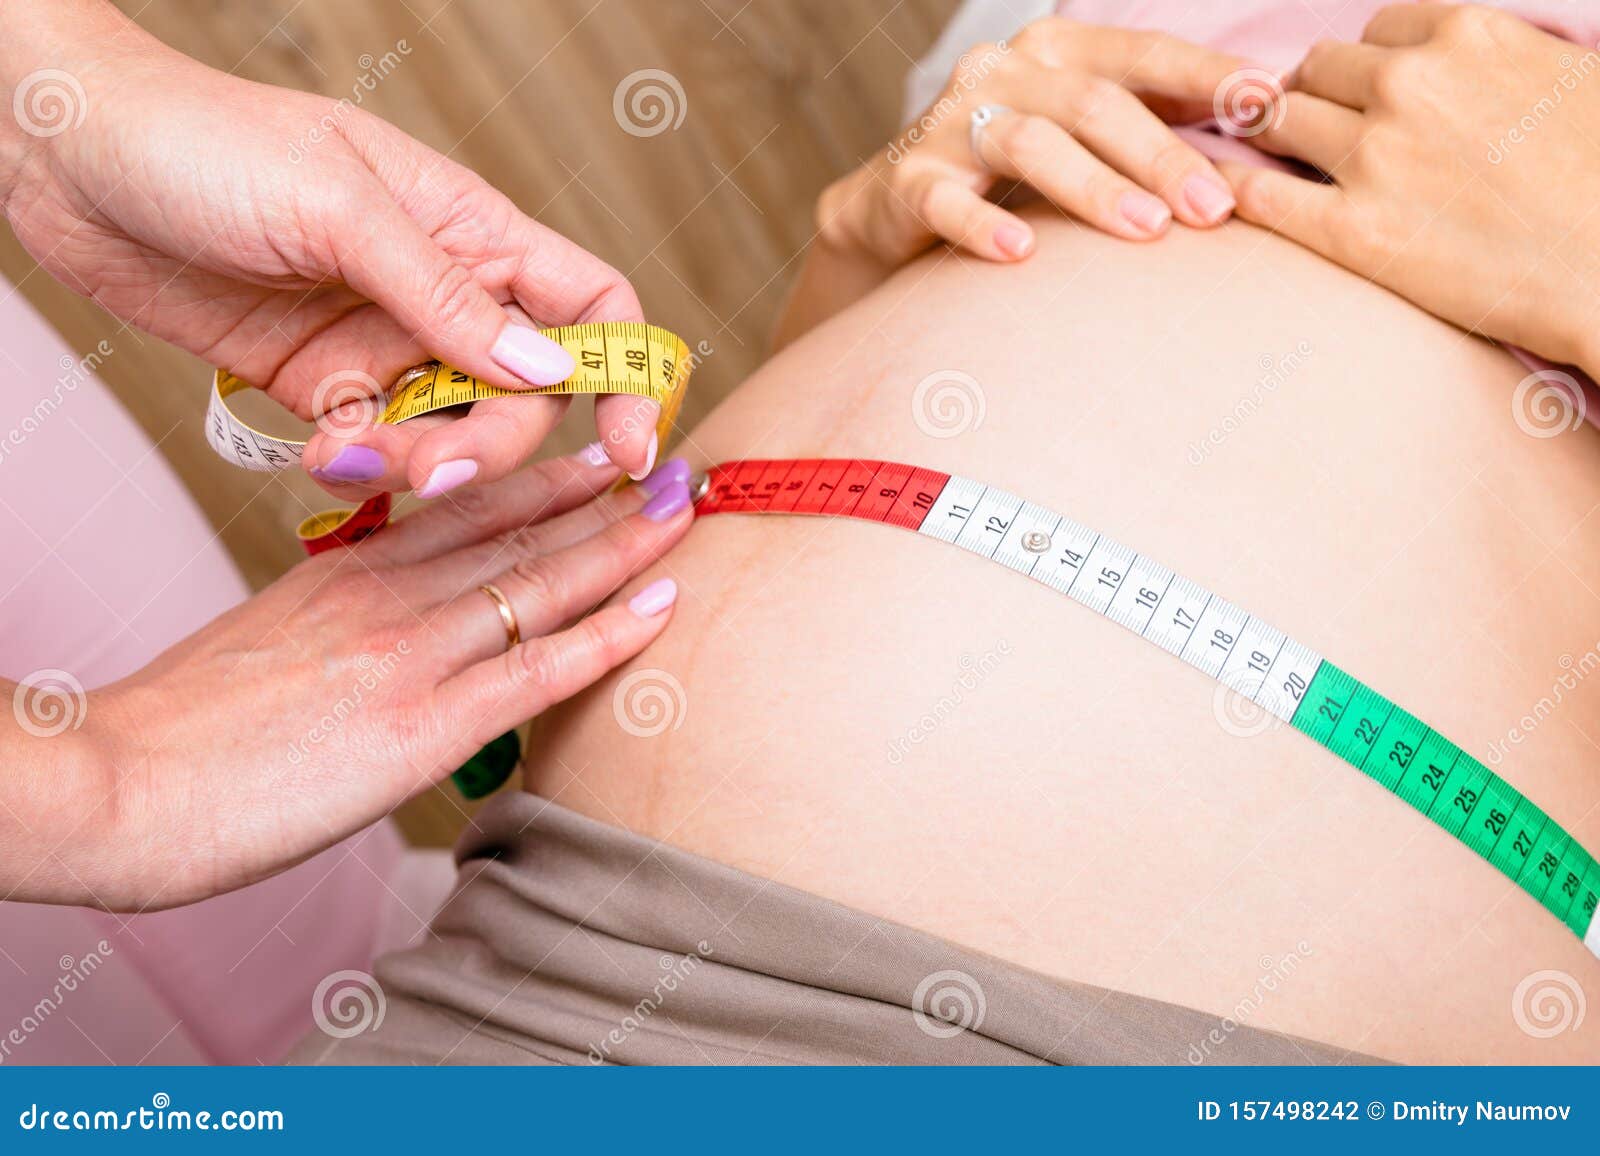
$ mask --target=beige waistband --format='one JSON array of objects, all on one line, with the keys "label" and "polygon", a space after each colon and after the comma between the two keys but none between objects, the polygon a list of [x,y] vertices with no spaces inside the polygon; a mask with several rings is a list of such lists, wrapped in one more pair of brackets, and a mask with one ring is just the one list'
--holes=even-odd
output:
[{"label": "beige waistband", "polygon": [[1233,1023],[1195,1010],[1093,986],[1054,980],[919,932],[588,819],[536,796],[506,791],[482,810],[458,849],[459,885],[422,946],[382,959],[375,972],[383,1003],[382,1023],[344,1039],[319,1031],[301,1042],[291,1063],[998,1064],[1371,1063],[1368,1057]]}]

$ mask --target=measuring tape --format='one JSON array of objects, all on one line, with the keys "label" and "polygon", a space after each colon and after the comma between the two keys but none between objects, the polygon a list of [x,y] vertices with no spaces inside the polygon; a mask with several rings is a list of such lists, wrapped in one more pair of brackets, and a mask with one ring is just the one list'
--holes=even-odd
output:
[{"label": "measuring tape", "polygon": [[[460,371],[435,362],[409,371],[396,383],[377,422],[389,424],[495,397],[621,393],[652,399],[660,409],[656,428],[661,444],[668,443],[682,403],[692,365],[688,346],[672,332],[645,323],[599,322],[541,330],[568,351],[575,363],[574,374],[559,384],[514,391],[488,385]],[[254,387],[220,368],[215,374],[206,420],[207,440],[221,457],[243,468],[274,473],[300,463],[306,442],[268,435],[237,418],[226,399]],[[387,524],[391,510],[391,495],[380,492],[353,509],[336,509],[311,515],[298,525],[295,532],[309,555],[356,543]],[[513,730],[488,743],[451,776],[461,793],[469,799],[481,798],[502,786],[520,760],[520,740]],[[348,380],[370,388],[372,379],[353,373]]]},{"label": "measuring tape", "polygon": [[[617,393],[649,398],[658,405],[657,436],[666,445],[680,410],[691,365],[689,350],[680,338],[663,328],[642,323],[602,322],[545,329],[540,332],[564,347],[576,363],[574,373],[564,382],[520,391],[490,386],[458,370],[434,362],[410,371],[398,381],[377,421],[386,425],[494,397]],[[306,442],[266,434],[241,421],[229,408],[227,399],[254,387],[220,368],[215,374],[206,420],[207,439],[218,455],[242,468],[273,473],[300,464]],[[388,522],[391,498],[384,492],[353,508],[316,513],[301,522],[295,531],[308,553],[352,545]],[[349,382],[362,382],[363,375],[351,374]]]},{"label": "measuring tape", "polygon": [[1165,649],[1316,741],[1439,825],[1529,893],[1600,957],[1600,919],[1595,918],[1600,885],[1600,866],[1584,848],[1531,801],[1454,743],[1298,641],[1206,589],[1112,539],[1040,506],[971,479],[880,460],[745,460],[720,465],[696,481],[696,514],[761,513],[848,517],[898,526],[959,546],[1031,577]]}]

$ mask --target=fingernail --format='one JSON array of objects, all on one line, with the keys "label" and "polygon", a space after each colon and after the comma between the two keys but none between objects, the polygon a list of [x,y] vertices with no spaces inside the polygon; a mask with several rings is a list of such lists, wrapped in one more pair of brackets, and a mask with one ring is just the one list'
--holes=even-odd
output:
[{"label": "fingernail", "polygon": [[1205,176],[1195,174],[1187,178],[1183,187],[1184,196],[1189,205],[1208,223],[1215,223],[1221,220],[1234,209],[1236,203],[1231,191]]},{"label": "fingernail", "polygon": [[374,480],[385,474],[385,465],[381,454],[369,447],[347,443],[342,447],[326,466],[313,470],[314,475],[320,478],[337,482],[361,483]]},{"label": "fingernail", "polygon": [[673,457],[654,470],[636,485],[648,495],[654,497],[672,482],[687,484],[691,471],[685,458]]},{"label": "fingernail", "polygon": [[662,578],[648,585],[632,598],[628,604],[631,611],[643,618],[656,616],[672,606],[677,596],[677,584],[672,578]]},{"label": "fingernail", "polygon": [[1130,191],[1123,194],[1118,205],[1121,215],[1141,232],[1152,234],[1162,231],[1170,223],[1171,213],[1165,203],[1150,194],[1138,191]]},{"label": "fingernail", "polygon": [[558,343],[529,327],[509,322],[501,331],[491,351],[491,356],[496,363],[523,380],[536,385],[556,384],[567,379],[575,370],[575,363],[571,355]]},{"label": "fingernail", "polygon": [[579,454],[580,458],[591,467],[603,467],[611,462],[605,450],[603,442],[597,440],[583,448]]},{"label": "fingernail", "polygon": [[658,433],[652,432],[648,446],[645,464],[639,472],[630,472],[629,477],[636,482],[644,480],[653,470],[658,452]]},{"label": "fingernail", "polygon": [[682,482],[670,482],[667,486],[648,501],[641,511],[646,519],[656,522],[666,521],[689,505],[689,493],[687,485]]},{"label": "fingernail", "polygon": [[1006,223],[997,227],[994,234],[994,242],[1001,251],[1009,256],[1021,258],[1031,250],[1033,242],[1031,231],[1018,224]]},{"label": "fingernail", "polygon": [[423,486],[417,490],[417,497],[424,499],[434,498],[469,481],[478,473],[479,465],[474,459],[452,459],[439,464],[430,473]]}]

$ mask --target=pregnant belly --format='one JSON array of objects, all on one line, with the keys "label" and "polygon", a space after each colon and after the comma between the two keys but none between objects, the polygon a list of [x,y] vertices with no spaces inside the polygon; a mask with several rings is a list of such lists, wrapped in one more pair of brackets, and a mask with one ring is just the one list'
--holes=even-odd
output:
[{"label": "pregnant belly", "polygon": [[[1600,993],[1600,964],[1545,910],[1448,835],[1300,733],[1232,717],[1201,673],[1052,591],[950,546],[887,527],[806,519],[719,517],[704,520],[665,564],[684,589],[672,629],[631,667],[543,723],[529,786],[593,816],[1052,974],[1146,995],[1399,1060],[1597,1059],[1594,1033],[1548,1032],[1549,986]],[[931,255],[771,361],[687,439],[694,458],[837,456],[904,460],[999,485],[1115,537],[1288,631],[1484,759],[1590,848],[1600,848],[1600,678],[1584,679],[1600,662],[1600,436],[1591,428],[1536,438],[1539,416],[1512,403],[1524,370],[1505,354],[1282,242],[1242,225],[1135,247],[1040,217],[1038,254],[1018,269]],[[657,735],[625,715],[617,686],[667,685],[674,725]],[[1195,1044],[1226,1060],[1227,1038]]]}]

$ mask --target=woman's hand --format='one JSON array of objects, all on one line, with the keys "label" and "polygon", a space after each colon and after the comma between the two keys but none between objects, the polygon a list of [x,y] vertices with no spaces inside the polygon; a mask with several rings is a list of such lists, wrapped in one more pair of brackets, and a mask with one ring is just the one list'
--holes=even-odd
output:
[{"label": "woman's hand", "polygon": [[[229,890],[284,869],[386,815],[407,798],[446,777],[486,742],[573,694],[641,651],[666,627],[677,588],[664,579],[589,613],[680,539],[692,521],[683,461],[668,462],[641,485],[590,502],[619,476],[578,456],[548,461],[399,521],[353,549],[322,553],[169,651],[136,675],[88,695],[81,730],[28,728],[28,687],[16,693],[18,727],[1,731],[0,895],[121,909],[171,906]],[[514,607],[523,641],[515,648],[483,583],[496,584]]]},{"label": "woman's hand", "polygon": [[1307,162],[1332,177],[1330,183],[1263,169],[1223,166],[1236,188],[1239,216],[1275,230],[1467,329],[1511,342],[1555,360],[1599,369],[1593,332],[1600,279],[1600,218],[1594,214],[1600,174],[1600,64],[1594,53],[1490,7],[1405,3],[1380,11],[1357,44],[1325,42],[1315,46],[1292,76],[1276,122],[1248,139],[1265,150]]},{"label": "woman's hand", "polygon": [[[1033,245],[1032,231],[1022,219],[984,198],[1001,181],[1024,181],[1063,210],[1108,233],[1136,241],[1162,235],[1173,217],[1202,228],[1225,220],[1234,205],[1228,186],[1206,158],[1179,138],[1155,109],[1173,121],[1211,116],[1215,94],[1242,61],[1159,33],[1081,24],[1053,16],[1030,25],[1009,42],[977,46],[965,54],[941,97],[888,148],[822,193],[817,212],[820,238],[826,245],[862,251],[893,268],[941,239],[984,258],[1009,262],[1025,257]],[[972,151],[971,113],[982,105],[1007,107],[977,135],[981,157]]]},{"label": "woman's hand", "polygon": [[[49,272],[117,316],[238,374],[304,419],[316,418],[357,391],[386,389],[407,367],[435,357],[499,387],[560,382],[573,368],[564,349],[506,314],[512,305],[544,325],[641,318],[638,301],[622,274],[533,220],[472,173],[353,105],[236,79],[198,64],[154,40],[99,0],[53,0],[48,4],[6,4],[0,78],[19,115],[0,118],[0,196],[18,238]],[[380,489],[416,488],[431,496],[462,482],[502,477],[526,458],[561,417],[569,398],[486,399],[464,417],[419,419],[401,426],[318,432],[304,458],[316,477],[341,497],[357,498]],[[595,419],[612,460],[641,476],[651,453],[655,415],[627,396],[597,398]]]}]

